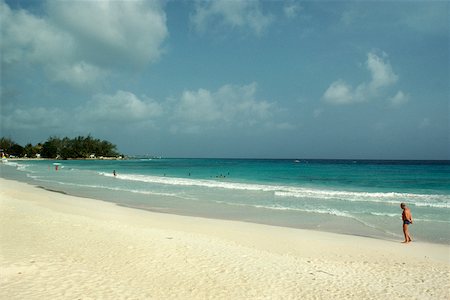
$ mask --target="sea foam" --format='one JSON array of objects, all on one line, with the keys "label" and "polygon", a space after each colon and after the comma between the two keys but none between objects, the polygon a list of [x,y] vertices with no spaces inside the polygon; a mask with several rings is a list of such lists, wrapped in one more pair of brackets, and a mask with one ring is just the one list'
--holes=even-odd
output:
[{"label": "sea foam", "polygon": [[[401,193],[395,192],[372,192],[342,191],[306,188],[281,185],[269,185],[250,183],[243,183],[217,180],[195,179],[132,174],[121,174],[116,177],[122,180],[136,181],[154,184],[170,185],[177,186],[212,188],[234,190],[265,192],[273,193],[277,197],[284,197],[310,199],[333,200],[356,202],[366,202],[383,203],[396,205],[400,202],[408,202],[417,206],[426,206],[430,207],[450,209],[450,195]],[[99,174],[105,176],[112,177],[113,175],[108,173],[100,172]]]}]

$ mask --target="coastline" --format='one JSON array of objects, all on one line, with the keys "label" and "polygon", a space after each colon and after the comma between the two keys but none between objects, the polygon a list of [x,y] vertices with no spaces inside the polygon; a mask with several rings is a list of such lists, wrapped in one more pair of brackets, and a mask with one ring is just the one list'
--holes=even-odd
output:
[{"label": "coastline", "polygon": [[19,161],[56,161],[85,160],[89,161],[98,160],[126,160],[129,158],[109,157],[105,157],[85,158],[69,158],[65,159],[49,158],[34,158],[16,157],[12,158],[6,157],[7,161],[12,161],[10,162]]},{"label": "coastline", "polygon": [[447,298],[450,287],[450,247],[445,245],[416,242],[406,245],[399,242],[316,231],[241,222],[175,215],[134,209],[99,200],[77,197],[46,190],[24,183],[0,178],[0,210],[2,217],[0,223],[0,236],[1,240],[0,265],[1,298],[13,299],[62,298],[121,298],[218,299],[241,298],[305,299],[332,297],[341,299],[380,298],[383,294],[395,298]]}]

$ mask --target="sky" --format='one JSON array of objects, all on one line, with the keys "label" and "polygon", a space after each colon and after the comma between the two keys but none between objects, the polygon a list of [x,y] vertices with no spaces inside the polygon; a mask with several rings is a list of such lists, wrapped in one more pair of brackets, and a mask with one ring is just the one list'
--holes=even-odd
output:
[{"label": "sky", "polygon": [[143,154],[171,157],[375,159],[450,159],[450,24],[450,4],[446,1],[238,1],[227,0],[201,1],[40,1],[0,0],[1,27],[0,134],[22,144],[44,142],[49,136],[70,137],[90,135],[116,144],[120,152],[130,155]]}]

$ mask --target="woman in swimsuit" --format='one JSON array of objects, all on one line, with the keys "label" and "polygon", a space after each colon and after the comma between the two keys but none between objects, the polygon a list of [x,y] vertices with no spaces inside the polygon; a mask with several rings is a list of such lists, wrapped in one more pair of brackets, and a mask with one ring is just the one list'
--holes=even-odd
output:
[{"label": "woman in swimsuit", "polygon": [[403,225],[403,231],[405,238],[406,239],[402,242],[404,243],[408,243],[412,241],[411,237],[409,233],[408,226],[409,225],[413,223],[412,218],[412,216],[410,210],[406,205],[405,203],[401,203],[400,207],[403,209],[402,215]]}]

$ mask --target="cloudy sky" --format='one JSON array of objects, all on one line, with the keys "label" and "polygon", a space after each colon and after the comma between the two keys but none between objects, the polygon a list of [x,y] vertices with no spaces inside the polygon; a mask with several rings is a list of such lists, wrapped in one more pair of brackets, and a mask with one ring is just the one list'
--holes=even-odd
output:
[{"label": "cloudy sky", "polygon": [[390,1],[386,2],[346,1],[170,1],[40,1],[0,0],[1,26],[1,134],[23,144],[44,141],[50,136],[90,135],[115,143],[121,152],[128,154],[150,154],[172,157],[344,158],[403,159],[450,159],[449,138],[450,53],[449,44],[450,4],[446,1]]}]

